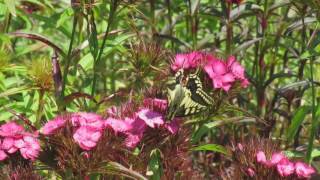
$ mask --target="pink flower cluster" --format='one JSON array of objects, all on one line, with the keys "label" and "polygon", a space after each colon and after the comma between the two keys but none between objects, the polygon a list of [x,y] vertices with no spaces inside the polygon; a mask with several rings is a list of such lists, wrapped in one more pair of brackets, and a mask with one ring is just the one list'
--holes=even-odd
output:
[{"label": "pink flower cluster", "polygon": [[22,156],[26,159],[35,160],[38,156],[41,149],[39,141],[37,138],[37,134],[32,134],[25,131],[23,127],[19,125],[14,122],[8,122],[0,127],[0,161],[5,160],[8,156],[8,154],[12,154],[18,151],[19,150]]},{"label": "pink flower cluster", "polygon": [[154,110],[148,107],[155,106],[159,109],[164,109],[167,105],[166,100],[156,99],[146,99],[144,102],[144,107],[140,108],[132,117],[118,118],[114,116],[116,111],[115,106],[106,111],[109,113],[110,117],[106,120],[105,124],[111,128],[117,133],[122,133],[126,135],[125,143],[127,147],[132,148],[136,146],[140,142],[147,127],[152,128],[163,127],[173,134],[177,132],[179,128],[179,124],[177,119],[169,123],[165,123],[165,118],[163,114]]},{"label": "pink flower cluster", "polygon": [[282,153],[274,153],[271,158],[270,160],[267,160],[265,153],[263,151],[259,151],[258,153],[257,151],[256,158],[257,162],[262,164],[269,168],[274,167],[276,168],[280,176],[285,177],[296,174],[299,178],[310,178],[313,173],[315,173],[315,169],[310,166],[302,162],[292,162]]},{"label": "pink flower cluster", "polygon": [[207,56],[208,60],[207,59],[207,63],[204,68],[206,72],[212,80],[213,86],[214,88],[218,89],[222,88],[223,90],[227,92],[238,79],[241,83],[241,86],[245,88],[246,87],[248,86],[249,82],[245,76],[245,71],[244,67],[242,67],[240,63],[235,60],[237,59],[233,56],[230,56],[227,60],[226,62],[222,60],[216,58],[212,56]]},{"label": "pink flower cluster", "polygon": [[90,150],[95,147],[101,136],[105,127],[104,121],[101,116],[94,113],[80,112],[76,112],[78,113],[72,113],[69,118],[64,118],[66,117],[60,116],[58,116],[54,119],[48,122],[41,128],[40,133],[44,134],[45,135],[51,135],[56,133],[60,128],[64,127],[67,121],[66,119],[68,119],[71,123],[76,129],[73,135],[73,139],[77,142],[82,149],[86,150]]},{"label": "pink flower cluster", "polygon": [[237,80],[241,82],[241,86],[245,88],[249,85],[249,81],[245,76],[245,70],[243,66],[238,62],[234,56],[230,56],[226,61],[221,60],[211,55],[200,52],[195,52],[184,54],[177,54],[171,66],[171,69],[176,72],[180,69],[192,69],[203,66],[205,71],[211,79],[214,88],[218,89],[222,89],[227,92]]},{"label": "pink flower cluster", "polygon": [[171,69],[176,72],[177,71],[180,69],[192,69],[197,67],[201,62],[204,58],[204,54],[200,52],[194,51],[195,52],[187,53],[181,53],[176,55],[174,61],[171,65]]}]

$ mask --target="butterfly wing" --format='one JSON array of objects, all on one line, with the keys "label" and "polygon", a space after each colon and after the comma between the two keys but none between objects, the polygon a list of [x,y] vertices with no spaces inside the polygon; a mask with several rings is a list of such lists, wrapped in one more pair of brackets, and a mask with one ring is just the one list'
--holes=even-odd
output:
[{"label": "butterfly wing", "polygon": [[180,77],[179,79],[181,80],[181,74],[179,74],[175,76],[177,80],[175,86],[168,87],[168,100],[169,106],[167,114],[167,120],[171,120],[175,117],[178,117],[192,115],[200,112],[206,110],[209,106],[213,104],[211,97],[205,92],[203,90],[201,81],[197,75],[193,74],[189,75],[187,78],[186,86],[181,85],[183,84],[180,82],[182,81],[178,81],[178,77]]}]

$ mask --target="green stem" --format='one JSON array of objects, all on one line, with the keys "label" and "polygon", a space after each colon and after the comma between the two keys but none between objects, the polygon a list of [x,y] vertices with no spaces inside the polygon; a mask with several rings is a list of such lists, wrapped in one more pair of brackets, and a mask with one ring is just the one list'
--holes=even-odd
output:
[{"label": "green stem", "polygon": [[76,28],[78,20],[76,14],[76,12],[73,19],[72,35],[71,36],[70,45],[69,43],[68,53],[65,60],[66,63],[64,67],[63,76],[62,90],[61,93],[60,101],[63,101],[65,93],[65,89],[67,82],[67,77],[69,72],[69,68],[71,61],[72,57],[71,56],[72,48],[75,37]]},{"label": "green stem", "polygon": [[113,18],[117,8],[118,2],[119,1],[116,0],[112,1],[109,14],[108,22],[107,26],[101,46],[97,57],[94,61],[94,65],[93,70],[94,71],[93,80],[92,86],[91,95],[94,96],[96,86],[97,78],[98,78],[97,76],[98,74],[96,70],[97,67],[96,67],[100,60],[102,56],[103,52],[106,42],[110,29],[111,26],[113,22]]},{"label": "green stem", "polygon": [[44,107],[44,97],[45,91],[41,89],[39,92],[39,103],[38,108],[36,114],[36,121],[35,125],[38,129],[40,127],[42,123],[41,121],[43,113]]},{"label": "green stem", "polygon": [[313,76],[314,78],[313,71],[313,62],[314,58],[313,56],[310,60],[310,69],[311,81],[312,99],[312,124],[309,138],[307,152],[306,159],[309,164],[310,164],[312,160],[312,156],[313,145],[315,137],[315,135],[318,131],[318,121],[316,115],[316,95],[314,83]]}]

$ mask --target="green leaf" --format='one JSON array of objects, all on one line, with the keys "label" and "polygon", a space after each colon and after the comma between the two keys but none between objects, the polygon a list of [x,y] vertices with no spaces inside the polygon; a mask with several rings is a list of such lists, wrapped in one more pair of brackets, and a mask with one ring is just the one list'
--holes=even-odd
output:
[{"label": "green leaf", "polygon": [[36,88],[28,86],[20,86],[22,87],[18,87],[12,88],[0,93],[0,98],[6,97],[12,95],[20,93],[24,91],[28,91],[31,90],[36,89]]},{"label": "green leaf", "polygon": [[65,10],[64,11],[60,16],[60,17],[57,22],[56,27],[57,28],[64,24],[64,23],[72,17],[74,13],[72,8],[71,7]]},{"label": "green leaf", "polygon": [[150,159],[147,170],[147,176],[151,177],[148,179],[153,180],[160,180],[163,173],[163,171],[161,163],[161,153],[159,149],[155,149],[151,151],[150,155]]},{"label": "green leaf", "polygon": [[196,13],[199,8],[200,2],[200,0],[192,0],[191,3],[191,14],[192,16]]},{"label": "green leaf", "polygon": [[295,136],[298,130],[298,129],[302,123],[305,118],[306,115],[311,112],[311,107],[309,106],[302,106],[298,108],[294,114],[292,119],[291,122],[290,126],[289,126],[287,134],[287,138],[288,142],[291,142]]},{"label": "green leaf", "polygon": [[207,144],[203,145],[196,147],[191,150],[196,151],[211,151],[221,153],[227,155],[228,155],[227,149],[224,146],[216,144]]},{"label": "green leaf", "polygon": [[4,0],[5,3],[9,11],[12,15],[16,17],[16,13],[15,4],[16,0]]},{"label": "green leaf", "polygon": [[233,51],[234,55],[235,54],[241,51],[241,50],[245,50],[246,49],[255,43],[263,39],[261,38],[254,38],[256,39],[249,40],[245,42],[240,45],[235,49]]}]

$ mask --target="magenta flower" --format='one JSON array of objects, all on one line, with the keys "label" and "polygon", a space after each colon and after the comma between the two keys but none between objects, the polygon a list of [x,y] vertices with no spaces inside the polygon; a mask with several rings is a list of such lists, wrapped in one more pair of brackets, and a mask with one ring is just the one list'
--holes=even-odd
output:
[{"label": "magenta flower", "polygon": [[177,54],[175,57],[173,64],[171,64],[171,69],[176,72],[177,71],[180,69],[190,69],[198,67],[201,63],[201,60],[204,59],[204,54],[200,52],[196,51],[194,51],[194,52],[182,54]]},{"label": "magenta flower", "polygon": [[125,140],[125,144],[128,148],[132,148],[136,147],[141,140],[143,135],[144,134],[128,134]]},{"label": "magenta flower", "polygon": [[147,98],[143,100],[144,107],[152,108],[151,109],[155,108],[160,110],[161,112],[165,112],[168,106],[168,104],[167,100],[155,98]]},{"label": "magenta flower", "polygon": [[165,123],[164,126],[170,133],[175,134],[178,132],[180,125],[179,119],[176,118],[174,119],[170,122],[169,123]]},{"label": "magenta flower", "polygon": [[218,89],[222,88],[223,90],[227,92],[232,86],[235,81],[238,80],[241,82],[241,86],[243,87],[247,87],[249,83],[245,76],[245,70],[241,65],[238,61],[237,63],[235,56],[230,56],[227,61],[228,62],[225,62],[213,56],[207,56],[207,63],[204,67],[204,69],[211,79],[212,79],[213,87]]},{"label": "magenta flower", "polygon": [[217,89],[221,88],[227,92],[231,88],[232,84],[235,80],[235,78],[232,73],[228,71],[227,65],[221,60],[213,58],[206,64],[204,68],[206,72],[212,80],[213,84],[213,87]]},{"label": "magenta flower", "polygon": [[48,121],[41,129],[40,132],[45,135],[50,135],[56,132],[56,130],[57,130],[64,126],[66,122],[66,120],[59,116],[57,117],[53,120]]},{"label": "magenta flower", "polygon": [[25,136],[23,137],[24,145],[21,141],[21,143],[19,143],[20,148],[20,152],[22,156],[26,159],[35,160],[38,156],[41,149],[39,141],[35,138],[31,136]]},{"label": "magenta flower", "polygon": [[5,124],[4,123],[1,127],[0,125],[0,136],[7,137],[21,137],[21,133],[25,132],[23,127],[19,125],[14,122],[9,122]]},{"label": "magenta flower", "polygon": [[247,171],[247,172],[250,177],[254,177],[255,176],[255,172],[252,168],[248,168]]},{"label": "magenta flower", "polygon": [[104,123],[101,116],[97,114],[93,113],[82,112],[78,112],[71,115],[71,121],[74,127],[75,125],[76,127],[83,126],[89,126],[98,130],[102,130],[104,127]]},{"label": "magenta flower", "polygon": [[6,159],[8,157],[6,153],[2,150],[0,150],[0,161],[2,161]]},{"label": "magenta flower", "polygon": [[190,67],[190,65],[188,59],[188,55],[186,54],[176,54],[176,56],[175,56],[173,64],[172,63],[171,68],[173,71],[177,71],[182,68],[185,69],[189,69]]},{"label": "magenta flower", "polygon": [[89,126],[82,126],[78,129],[77,129],[73,136],[74,140],[78,143],[81,148],[85,150],[89,150],[95,147],[98,141],[102,135],[101,131],[100,131],[93,127]]},{"label": "magenta flower", "polygon": [[258,151],[258,153],[256,155],[257,162],[264,164],[266,164],[267,161],[265,153],[262,151]]},{"label": "magenta flower", "polygon": [[288,159],[285,158],[281,160],[276,166],[277,170],[280,175],[280,176],[285,177],[289,176],[294,173],[295,169],[295,167],[294,163],[290,162]]},{"label": "magenta flower", "polygon": [[3,140],[0,139],[0,161],[1,161],[5,160],[8,156],[2,148],[2,142],[1,141]]},{"label": "magenta flower", "polygon": [[310,178],[313,173],[315,173],[315,172],[314,168],[313,168],[307,164],[306,164],[302,162],[296,162],[295,165],[295,171],[298,176],[298,177],[303,178]]},{"label": "magenta flower", "polygon": [[156,127],[154,126],[158,126],[164,124],[164,120],[162,114],[159,113],[151,110],[149,109],[143,109],[141,110],[136,113],[139,118],[140,119],[144,121],[149,127],[154,128]]},{"label": "magenta flower", "polygon": [[238,62],[236,60],[235,56],[230,56],[227,61],[227,66],[230,70],[235,78],[239,79],[241,82],[241,86],[245,88],[248,86],[249,82],[247,78],[245,76],[245,70],[243,66]]},{"label": "magenta flower", "polygon": [[111,127],[116,133],[119,132],[123,133],[128,131],[133,128],[132,127],[131,124],[130,124],[126,121],[113,118],[108,118],[105,122],[105,126],[107,127]]},{"label": "magenta flower", "polygon": [[268,163],[270,166],[277,165],[280,161],[285,160],[283,161],[287,160],[287,158],[283,153],[279,152],[280,153],[274,153],[271,158],[271,159]]},{"label": "magenta flower", "polygon": [[2,145],[1,149],[2,149],[11,154],[15,153],[18,149],[14,144],[15,144],[15,139],[10,137],[7,137],[3,139]]}]

